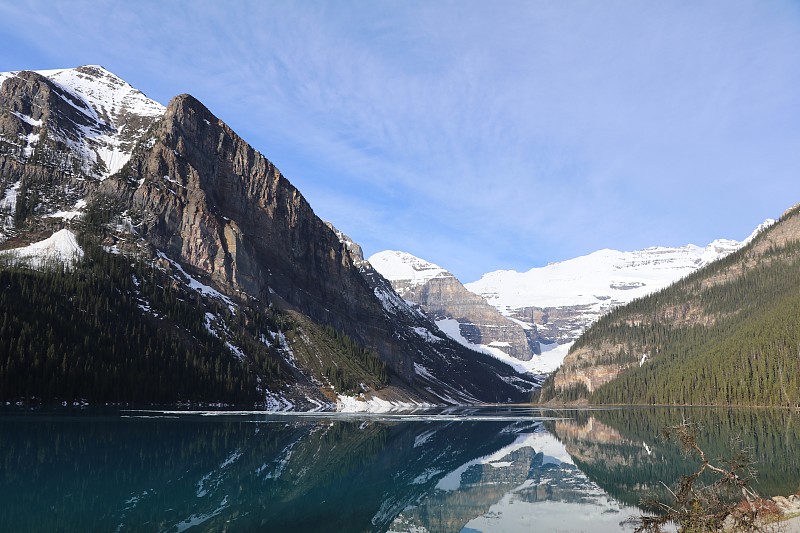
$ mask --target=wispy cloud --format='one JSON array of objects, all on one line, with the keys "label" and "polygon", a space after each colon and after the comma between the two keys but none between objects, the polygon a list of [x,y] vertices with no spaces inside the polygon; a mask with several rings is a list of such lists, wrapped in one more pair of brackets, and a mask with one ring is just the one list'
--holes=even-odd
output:
[{"label": "wispy cloud", "polygon": [[[317,211],[363,244],[368,254],[384,248],[404,248],[451,269],[467,281],[497,267],[522,269],[606,247],[631,248],[659,244],[704,243],[721,236],[744,237],[754,225],[798,200],[796,182],[800,158],[800,11],[792,1],[718,1],[698,2],[504,2],[498,6],[480,2],[266,2],[8,3],[0,6],[0,29],[11,43],[0,57],[11,68],[43,68],[101,62],[162,102],[179,92],[192,92],[271,159],[306,194]],[[23,63],[46,59],[47,65]]]}]

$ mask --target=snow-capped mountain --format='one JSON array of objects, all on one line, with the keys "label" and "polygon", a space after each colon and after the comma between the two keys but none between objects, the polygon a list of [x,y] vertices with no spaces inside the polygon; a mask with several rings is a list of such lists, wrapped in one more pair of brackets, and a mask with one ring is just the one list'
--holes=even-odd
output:
[{"label": "snow-capped mountain", "polygon": [[[587,255],[523,272],[504,270],[487,273],[477,281],[463,285],[443,267],[402,251],[385,251],[374,254],[368,260],[392,285],[403,298],[420,305],[450,337],[465,345],[502,359],[520,372],[545,373],[554,371],[562,362],[574,340],[602,315],[614,308],[666,287],[696,270],[737,250],[748,243],[760,232],[776,221],[768,219],[742,241],[719,239],[703,247],[690,244],[682,247],[652,247],[635,251],[600,250]],[[499,318],[477,320],[468,316],[487,302],[510,321],[524,333],[530,347],[530,356],[511,359],[508,340],[497,337]],[[440,289],[434,292],[438,298],[431,298],[431,286],[456,285],[463,289],[443,304]],[[479,334],[469,334],[477,325]],[[480,296],[478,301],[470,293]]]},{"label": "snow-capped mountain", "polygon": [[466,347],[488,354],[508,364],[518,372],[538,374],[542,372],[538,350],[538,344],[533,338],[536,329],[503,316],[483,298],[467,290],[454,275],[441,267],[405,252],[388,250],[374,254],[368,261],[383,277],[390,281],[395,291],[405,299],[417,305],[450,337]]},{"label": "snow-capped mountain", "polygon": [[756,235],[776,221],[768,219],[742,242],[720,238],[703,247],[690,244],[682,247],[652,247],[635,251],[600,250],[587,255],[522,272],[503,270],[487,273],[477,281],[465,284],[466,289],[482,296],[504,315],[537,328],[537,337],[542,344],[544,358],[549,356],[550,372],[560,363],[572,342],[590,325],[609,310],[666,287],[696,270],[737,250],[748,243]]},{"label": "snow-capped mountain", "polygon": [[370,256],[368,260],[379,273],[391,282],[395,290],[400,296],[404,297],[411,291],[424,285],[429,281],[436,278],[454,277],[447,270],[435,264],[417,257],[409,253],[401,251],[386,250]]},{"label": "snow-capped mountain", "polygon": [[[46,303],[44,311],[10,289],[2,295],[20,311],[7,340],[13,363],[2,368],[28,369],[18,343],[35,352],[53,354],[57,345],[73,357],[58,357],[74,365],[72,380],[54,380],[37,375],[25,380],[29,389],[5,387],[13,377],[0,373],[0,389],[6,398],[89,398],[95,401],[155,401],[152,396],[130,397],[146,389],[128,381],[148,365],[149,391],[160,401],[225,401],[283,409],[330,408],[345,397],[359,404],[457,404],[530,400],[539,380],[518,374],[491,357],[465,348],[442,333],[431,320],[412,307],[360,256],[359,246],[320,220],[300,192],[271,163],[191,95],[176,95],[165,108],[100,66],[0,74],[0,276],[8,266],[15,269],[8,279]],[[70,317],[70,328],[47,328],[62,317]],[[89,307],[95,310],[92,323],[79,326]],[[48,332],[47,344],[33,334],[37,327]],[[85,332],[86,340],[61,333],[77,329]],[[90,385],[96,381],[123,380],[113,386]],[[124,354],[106,362],[107,353]],[[83,286],[78,298],[68,292]],[[68,268],[47,268],[60,261]],[[64,389],[69,382],[85,389]]]},{"label": "snow-capped mountain", "polygon": [[[36,73],[49,79],[58,95],[70,106],[70,120],[59,122],[47,112],[62,113],[58,108],[38,105],[35,99],[28,109],[13,112],[30,127],[30,131],[18,135],[17,141],[23,156],[32,157],[35,148],[42,138],[43,128],[48,134],[48,142],[64,142],[73,152],[70,162],[78,165],[84,173],[99,179],[104,179],[120,170],[130,158],[134,144],[152,123],[154,119],[163,115],[166,107],[152,100],[120,78],[98,65],[90,65],[71,69],[43,70]],[[0,73],[0,84],[8,78],[18,83],[31,83],[23,73],[17,72]],[[48,120],[50,128],[44,127]]]},{"label": "snow-capped mountain", "polygon": [[[511,315],[516,310],[534,306],[542,308],[587,305],[599,311],[622,304],[660,289],[711,262],[721,258],[737,250],[752,238],[740,242],[724,239],[715,240],[704,248],[691,244],[681,247],[654,247],[628,252],[606,249],[566,261],[554,263],[522,273],[510,270],[501,270],[485,274],[477,281],[465,284],[468,289],[483,296],[503,313]],[[775,221],[770,220],[759,226],[758,231]]]}]

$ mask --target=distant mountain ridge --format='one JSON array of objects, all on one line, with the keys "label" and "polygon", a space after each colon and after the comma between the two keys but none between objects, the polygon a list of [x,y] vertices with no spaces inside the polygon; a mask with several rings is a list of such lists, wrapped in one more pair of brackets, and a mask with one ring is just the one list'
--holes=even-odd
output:
[{"label": "distant mountain ridge", "polygon": [[541,401],[590,401],[595,403],[754,405],[800,405],[800,387],[797,354],[800,348],[800,205],[787,211],[777,222],[762,229],[735,252],[692,273],[671,286],[618,308],[602,317],[577,340],[561,368],[549,378],[542,391]]},{"label": "distant mountain ridge", "polygon": [[[110,342],[107,352],[91,349],[84,355],[96,363],[97,375],[86,371],[89,362],[74,368],[76,383],[85,383],[91,401],[126,401],[123,367],[139,365],[139,354],[158,353],[166,366],[193,368],[213,382],[203,400],[242,401],[284,409],[329,408],[349,394],[363,403],[445,404],[528,400],[538,381],[520,376],[486,355],[469,350],[443,335],[431,321],[407,305],[371,267],[358,261],[354,248],[316,216],[300,192],[266,159],[191,95],[179,95],[163,107],[98,65],[70,69],[0,74],[0,212],[3,222],[0,250],[5,265],[0,270],[20,289],[41,287],[35,300],[73,302],[68,291],[89,285],[104,299],[118,293],[120,302],[80,300],[98,311],[87,331]],[[27,340],[24,352],[10,332],[0,340],[0,357],[6,357],[15,373],[0,374],[3,383],[27,369],[38,368],[34,358],[45,351],[47,372],[55,372],[65,353],[84,358],[75,343],[88,340],[63,338],[57,330],[38,340],[24,322],[14,320],[13,330]],[[4,388],[9,399],[33,397],[72,400],[81,393],[30,371],[23,387]],[[44,243],[55,234],[77,252],[65,272],[42,271],[23,250],[62,250]],[[35,312],[18,293],[6,303],[45,326],[57,316]],[[128,349],[118,343],[117,324],[136,324]],[[171,397],[167,389],[158,401],[199,400],[191,387]],[[81,310],[67,306],[63,314],[80,322]],[[42,263],[48,265],[62,261],[60,251]],[[114,360],[99,364],[105,353],[118,353]],[[63,290],[51,281],[61,275]],[[100,384],[122,379],[114,388]],[[147,363],[149,373],[164,370]]]},{"label": "distant mountain ridge", "polygon": [[[689,244],[681,247],[652,247],[635,251],[600,250],[587,255],[522,272],[502,270],[484,274],[479,280],[463,285],[443,267],[404,252],[383,250],[368,259],[404,298],[422,306],[444,331],[460,341],[494,354],[521,371],[552,372],[559,366],[573,342],[594,322],[613,309],[664,288],[708,264],[732,253],[744,246],[775,221],[769,218],[742,241],[718,239],[704,247]],[[526,349],[519,335],[514,351],[497,324],[503,324],[506,331],[516,329],[525,333],[528,355],[519,357]],[[450,286],[451,295],[444,302],[441,296],[443,285]],[[500,316],[485,312],[486,303],[497,309]],[[470,334],[471,328],[479,328],[480,334]],[[436,297],[431,298],[432,287],[436,287]],[[520,363],[509,359],[503,355],[518,358]]]}]

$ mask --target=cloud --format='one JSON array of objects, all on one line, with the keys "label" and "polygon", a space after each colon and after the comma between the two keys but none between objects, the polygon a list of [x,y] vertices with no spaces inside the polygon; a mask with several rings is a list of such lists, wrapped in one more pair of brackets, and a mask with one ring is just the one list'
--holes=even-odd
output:
[{"label": "cloud", "polygon": [[742,238],[763,218],[776,215],[792,202],[800,159],[800,31],[800,9],[790,1],[728,1],[640,3],[612,2],[504,2],[500,7],[480,2],[352,2],[326,3],[254,2],[21,3],[0,5],[0,27],[18,54],[51,61],[34,69],[100,62],[161,102],[180,92],[191,92],[278,165],[311,201],[312,207],[372,252],[405,246],[468,280],[497,268],[524,269],[605,247],[629,249],[659,244],[705,243],[722,236]]}]

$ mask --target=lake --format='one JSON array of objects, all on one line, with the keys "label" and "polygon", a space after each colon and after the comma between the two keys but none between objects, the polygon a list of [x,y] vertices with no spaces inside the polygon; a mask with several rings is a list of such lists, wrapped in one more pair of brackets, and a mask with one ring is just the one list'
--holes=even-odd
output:
[{"label": "lake", "polygon": [[700,442],[711,458],[729,455],[731,439],[740,439],[758,463],[759,477],[755,488],[764,496],[795,493],[800,486],[800,415],[781,410],[671,409],[660,408],[550,411],[519,407],[438,410],[402,415],[207,413],[136,411],[84,411],[8,410],[0,412],[0,531],[142,531],[165,532],[202,531],[357,532],[373,531],[444,532],[596,532],[633,530],[623,521],[637,513],[641,498],[690,471],[694,464],[660,436],[661,429],[689,417],[703,426]]}]

